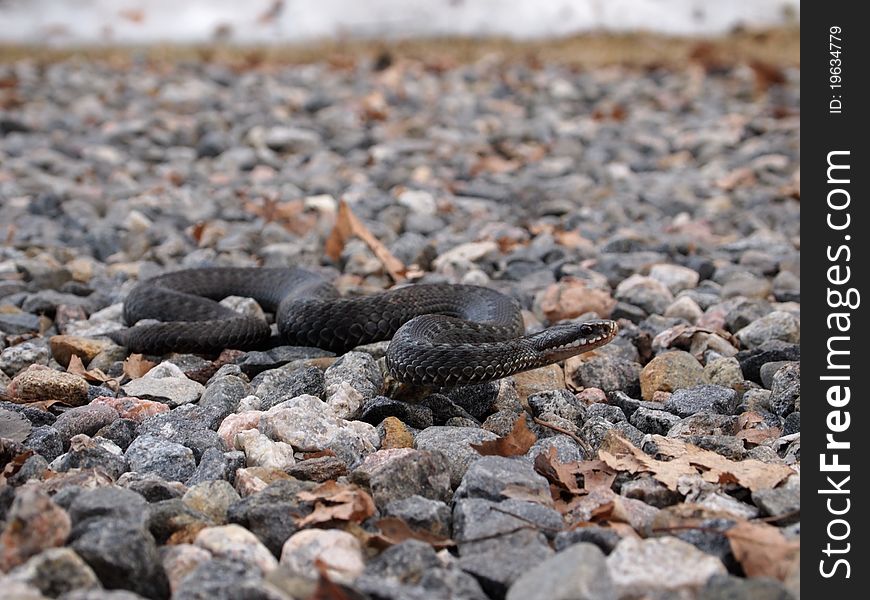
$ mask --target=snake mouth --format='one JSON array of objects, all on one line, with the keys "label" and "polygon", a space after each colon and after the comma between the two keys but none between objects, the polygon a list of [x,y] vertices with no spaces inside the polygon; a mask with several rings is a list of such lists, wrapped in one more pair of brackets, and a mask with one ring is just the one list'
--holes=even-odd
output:
[{"label": "snake mouth", "polygon": [[551,361],[556,361],[597,348],[611,341],[618,332],[618,326],[616,322],[611,320],[595,320],[578,323],[572,323],[554,326],[538,334],[539,350]]}]

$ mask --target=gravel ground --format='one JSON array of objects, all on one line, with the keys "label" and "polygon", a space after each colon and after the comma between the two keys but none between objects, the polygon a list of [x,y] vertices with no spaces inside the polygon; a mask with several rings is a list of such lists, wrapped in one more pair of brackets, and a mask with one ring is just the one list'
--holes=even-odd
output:
[{"label": "gravel ground", "polygon": [[[0,406],[0,585],[16,598],[309,598],[343,599],[797,598],[799,541],[800,389],[799,69],[700,60],[681,69],[609,67],[586,69],[486,56],[466,64],[385,56],[288,66],[260,64],[242,68],[207,62],[15,61],[0,66],[0,382],[5,389]],[[315,348],[277,346],[268,351],[130,358],[103,335],[120,328],[123,297],[136,281],[177,268],[217,265],[305,266],[324,271],[347,294],[366,294],[396,284],[381,259],[360,238],[349,239],[333,261],[324,252],[341,200],[407,269],[409,279],[489,285],[519,299],[530,331],[568,318],[609,317],[620,321],[619,339],[593,353],[489,384],[392,398],[382,372],[385,342],[336,357]],[[764,535],[774,562],[762,560],[751,539]],[[225,300],[245,313],[261,310],[250,299]],[[506,447],[522,433],[532,436],[519,449]]]}]

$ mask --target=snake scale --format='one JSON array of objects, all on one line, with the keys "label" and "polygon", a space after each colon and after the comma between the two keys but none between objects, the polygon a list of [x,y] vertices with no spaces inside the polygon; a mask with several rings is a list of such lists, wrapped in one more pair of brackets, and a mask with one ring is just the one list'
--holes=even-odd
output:
[{"label": "snake scale", "polygon": [[127,326],[147,318],[165,322],[133,326],[112,335],[113,339],[134,352],[157,354],[173,351],[210,353],[227,348],[243,349],[258,346],[270,337],[270,327],[265,321],[235,312],[217,302],[229,295],[252,297],[267,311],[274,312],[277,328],[288,344],[320,347],[340,354],[362,344],[391,339],[385,359],[392,378],[407,384],[444,387],[485,382],[559,361],[609,343],[617,333],[617,324],[609,319],[557,325],[526,336],[519,305],[514,299],[489,288],[468,285],[436,284],[411,285],[361,297],[341,297],[335,288],[319,274],[299,268],[204,268],[171,272],[136,284],[125,300],[123,316]]}]

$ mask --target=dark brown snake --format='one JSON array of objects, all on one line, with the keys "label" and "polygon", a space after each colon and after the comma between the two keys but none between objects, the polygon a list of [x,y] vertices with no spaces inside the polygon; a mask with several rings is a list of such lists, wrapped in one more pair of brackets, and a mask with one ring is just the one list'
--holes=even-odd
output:
[{"label": "dark brown snake", "polygon": [[206,268],[174,272],[143,281],[134,287],[124,302],[124,320],[129,326],[145,318],[166,322],[135,326],[112,335],[113,339],[136,353],[159,354],[172,351],[212,353],[227,348],[246,349],[262,343],[270,337],[270,327],[265,321],[235,312],[217,302],[230,295],[252,297],[267,311],[274,312],[279,333],[292,345],[315,346],[341,354],[361,344],[392,339],[385,358],[391,376],[400,382],[428,386],[450,386],[485,382],[566,359],[608,343],[617,333],[617,324],[609,319],[557,325],[526,336],[518,302],[492,289],[470,285],[422,284],[402,287],[364,297],[342,298],[331,284],[319,275],[299,268]]}]

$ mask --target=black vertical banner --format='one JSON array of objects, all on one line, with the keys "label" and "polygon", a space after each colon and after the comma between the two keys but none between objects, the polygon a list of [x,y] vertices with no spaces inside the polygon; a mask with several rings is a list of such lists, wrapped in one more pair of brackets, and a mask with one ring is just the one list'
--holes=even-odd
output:
[{"label": "black vertical banner", "polygon": [[867,406],[868,342],[867,315],[870,305],[870,291],[867,287],[869,219],[866,209],[870,176],[870,127],[865,114],[870,104],[866,79],[870,58],[866,20],[860,16],[861,3],[824,2],[804,4],[801,17],[802,219],[802,342],[801,346],[802,404],[801,592],[804,598],[866,598],[870,573],[865,557],[870,541],[867,536],[868,486],[870,482],[870,417]]}]

